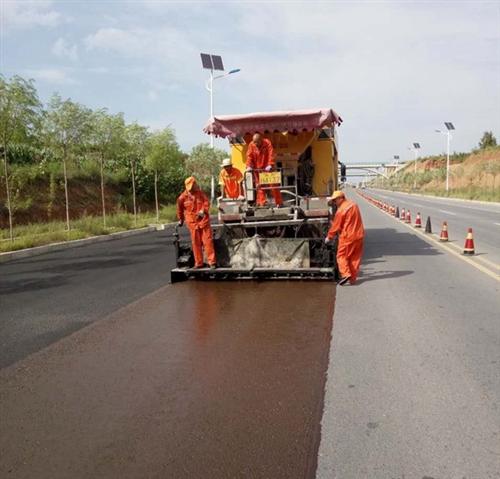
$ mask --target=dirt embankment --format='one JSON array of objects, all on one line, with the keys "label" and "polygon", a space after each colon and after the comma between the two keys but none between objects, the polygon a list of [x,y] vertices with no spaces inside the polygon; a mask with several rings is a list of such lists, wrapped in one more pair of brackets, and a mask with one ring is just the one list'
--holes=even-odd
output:
[{"label": "dirt embankment", "polygon": [[[58,220],[65,220],[65,203],[64,186],[62,180],[50,182],[44,179],[37,179],[28,183],[21,189],[15,186],[11,188],[11,198],[14,214],[15,224],[24,224]],[[87,215],[91,216],[102,214],[102,208],[100,184],[99,180],[87,179],[72,179],[68,184],[68,191],[71,219],[77,219]],[[133,211],[131,190],[130,185],[123,183],[110,183],[105,186],[105,203],[107,213]],[[0,228],[8,228],[8,213],[6,204],[5,188],[2,181],[0,192]],[[139,211],[146,211],[153,208],[153,204],[138,202]]]},{"label": "dirt embankment", "polygon": [[[481,199],[489,199],[498,201],[500,196],[500,146],[476,151],[470,154],[451,155],[450,160],[450,174],[449,179],[450,191],[456,193],[460,196]],[[446,181],[446,155],[419,159],[417,166],[417,189],[423,192],[438,194],[445,191]],[[390,177],[388,181],[384,182],[384,185],[395,189],[412,190],[415,177],[414,172],[414,163],[412,162],[401,170]]]}]

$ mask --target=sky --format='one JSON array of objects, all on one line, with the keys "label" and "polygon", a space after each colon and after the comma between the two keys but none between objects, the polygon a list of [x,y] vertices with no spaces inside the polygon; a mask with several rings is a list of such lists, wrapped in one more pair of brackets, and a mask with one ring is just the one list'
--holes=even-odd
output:
[{"label": "sky", "polygon": [[[215,115],[323,107],[331,107],[345,120],[338,130],[341,160],[347,163],[374,162],[389,163],[396,154],[403,160],[412,159],[411,143],[420,142],[422,156],[445,152],[446,138],[434,131],[450,120],[456,126],[451,145],[452,151],[471,151],[487,129],[500,140],[500,1],[332,1],[200,2],[148,0],[25,1],[0,0],[0,71],[6,78],[16,75],[33,79],[43,102],[47,101],[54,92],[93,108],[107,107],[111,113],[123,112],[126,120],[159,129],[171,125],[182,148],[188,151],[195,145],[210,139],[201,131],[209,116],[209,97],[205,84],[209,73],[201,68],[200,51],[222,55],[226,70],[241,68],[240,72],[214,81]],[[216,139],[216,146],[227,149],[227,140]]]}]

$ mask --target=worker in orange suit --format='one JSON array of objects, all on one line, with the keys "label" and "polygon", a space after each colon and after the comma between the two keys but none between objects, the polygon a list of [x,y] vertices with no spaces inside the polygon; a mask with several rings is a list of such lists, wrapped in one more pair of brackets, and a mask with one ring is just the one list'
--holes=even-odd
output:
[{"label": "worker in orange suit", "polygon": [[232,162],[230,158],[223,159],[222,168],[219,177],[219,184],[221,188],[221,195],[223,198],[236,199],[243,199],[243,188],[242,186],[243,176],[240,170],[232,166]]},{"label": "worker in orange suit", "polygon": [[204,264],[203,250],[205,252],[210,268],[216,268],[216,259],[210,222],[209,213],[209,201],[207,196],[202,192],[197,183],[195,178],[191,176],[185,180],[185,191],[177,198],[177,216],[179,220],[179,226],[182,226],[185,222],[191,234],[192,246],[195,262],[195,268],[202,268]]},{"label": "worker in orange suit", "polygon": [[[266,203],[266,191],[260,188],[259,183],[259,173],[262,171],[269,172],[273,170],[274,166],[274,151],[270,140],[263,138],[259,133],[255,133],[249,145],[247,151],[247,159],[246,163],[247,171],[254,171],[254,181],[257,191],[257,196],[256,201],[258,206],[264,206]],[[271,192],[277,207],[282,206],[283,202],[280,190],[277,188],[272,188]]]},{"label": "worker in orange suit", "polygon": [[335,191],[332,196],[330,202],[334,202],[337,208],[334,219],[325,239],[325,243],[330,243],[338,233],[338,239],[337,262],[340,274],[340,278],[338,284],[343,285],[348,281],[353,285],[356,280],[360,266],[363,251],[364,229],[359,207],[352,201],[345,198],[345,194],[341,191]]}]

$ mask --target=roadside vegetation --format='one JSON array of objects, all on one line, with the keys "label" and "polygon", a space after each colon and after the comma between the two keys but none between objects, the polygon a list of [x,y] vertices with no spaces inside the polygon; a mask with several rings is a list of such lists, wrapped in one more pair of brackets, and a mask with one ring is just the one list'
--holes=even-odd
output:
[{"label": "roadside vegetation", "polygon": [[378,178],[372,182],[373,186],[392,190],[410,192],[416,191],[420,193],[438,196],[444,196],[467,199],[500,202],[500,148],[497,144],[495,138],[491,132],[485,132],[479,143],[478,148],[469,153],[454,153],[450,158],[449,192],[446,191],[446,155],[431,156],[417,159],[417,171],[415,176],[415,163],[411,162],[388,178]]},{"label": "roadside vegetation", "polygon": [[182,190],[185,177],[194,174],[205,191],[210,192],[211,178],[217,175],[223,158],[228,157],[225,151],[210,148],[208,144],[197,145],[189,152],[182,151],[177,142],[174,130],[170,126],[156,132],[136,123],[127,123],[122,113],[112,113],[105,109],[92,109],[56,94],[45,104],[40,101],[33,81],[16,76],[9,79],[0,76],[0,153],[1,157],[0,180],[0,252],[58,241],[140,227],[153,222],[171,221],[175,216],[173,203]]},{"label": "roadside vegetation", "polygon": [[0,253],[38,246],[51,243],[80,239],[100,235],[105,235],[116,232],[145,227],[160,222],[165,223],[175,221],[175,206],[171,205],[160,208],[158,221],[154,213],[142,213],[135,216],[130,213],[121,213],[109,215],[105,227],[101,218],[94,216],[85,216],[71,222],[71,228],[68,232],[65,221],[56,221],[15,226],[13,232],[13,238],[11,242],[9,230],[5,228],[0,231]]}]

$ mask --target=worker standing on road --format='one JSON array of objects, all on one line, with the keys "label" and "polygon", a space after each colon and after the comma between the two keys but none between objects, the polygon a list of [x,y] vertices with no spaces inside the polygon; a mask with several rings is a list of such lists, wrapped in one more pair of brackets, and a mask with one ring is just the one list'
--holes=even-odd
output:
[{"label": "worker standing on road", "polygon": [[236,199],[243,199],[243,190],[242,186],[243,176],[239,169],[232,166],[231,159],[227,158],[223,160],[222,167],[219,177],[219,184],[221,188],[221,195],[223,198]]},{"label": "worker standing on road", "polygon": [[202,192],[195,179],[192,175],[185,180],[185,191],[177,198],[177,216],[179,220],[179,226],[182,226],[185,222],[191,234],[192,246],[195,262],[195,268],[202,268],[204,264],[203,251],[205,252],[210,268],[216,268],[216,259],[210,222],[209,213],[209,201],[207,196]]},{"label": "worker standing on road", "polygon": [[[247,159],[246,163],[247,171],[254,171],[254,184],[257,190],[257,206],[264,206],[266,203],[266,192],[259,185],[259,174],[261,171],[270,172],[274,169],[274,152],[272,144],[270,140],[263,138],[259,133],[255,133],[248,147],[247,154]],[[279,188],[272,188],[271,191],[277,207],[282,206],[283,201]]]},{"label": "worker standing on road", "polygon": [[359,208],[356,203],[345,198],[344,192],[340,191],[335,191],[332,196],[330,201],[335,203],[337,208],[334,219],[328,232],[325,243],[329,244],[338,233],[339,237],[337,255],[337,262],[341,277],[337,284],[344,285],[348,280],[352,285],[356,281],[361,261],[363,250],[364,228]]}]

